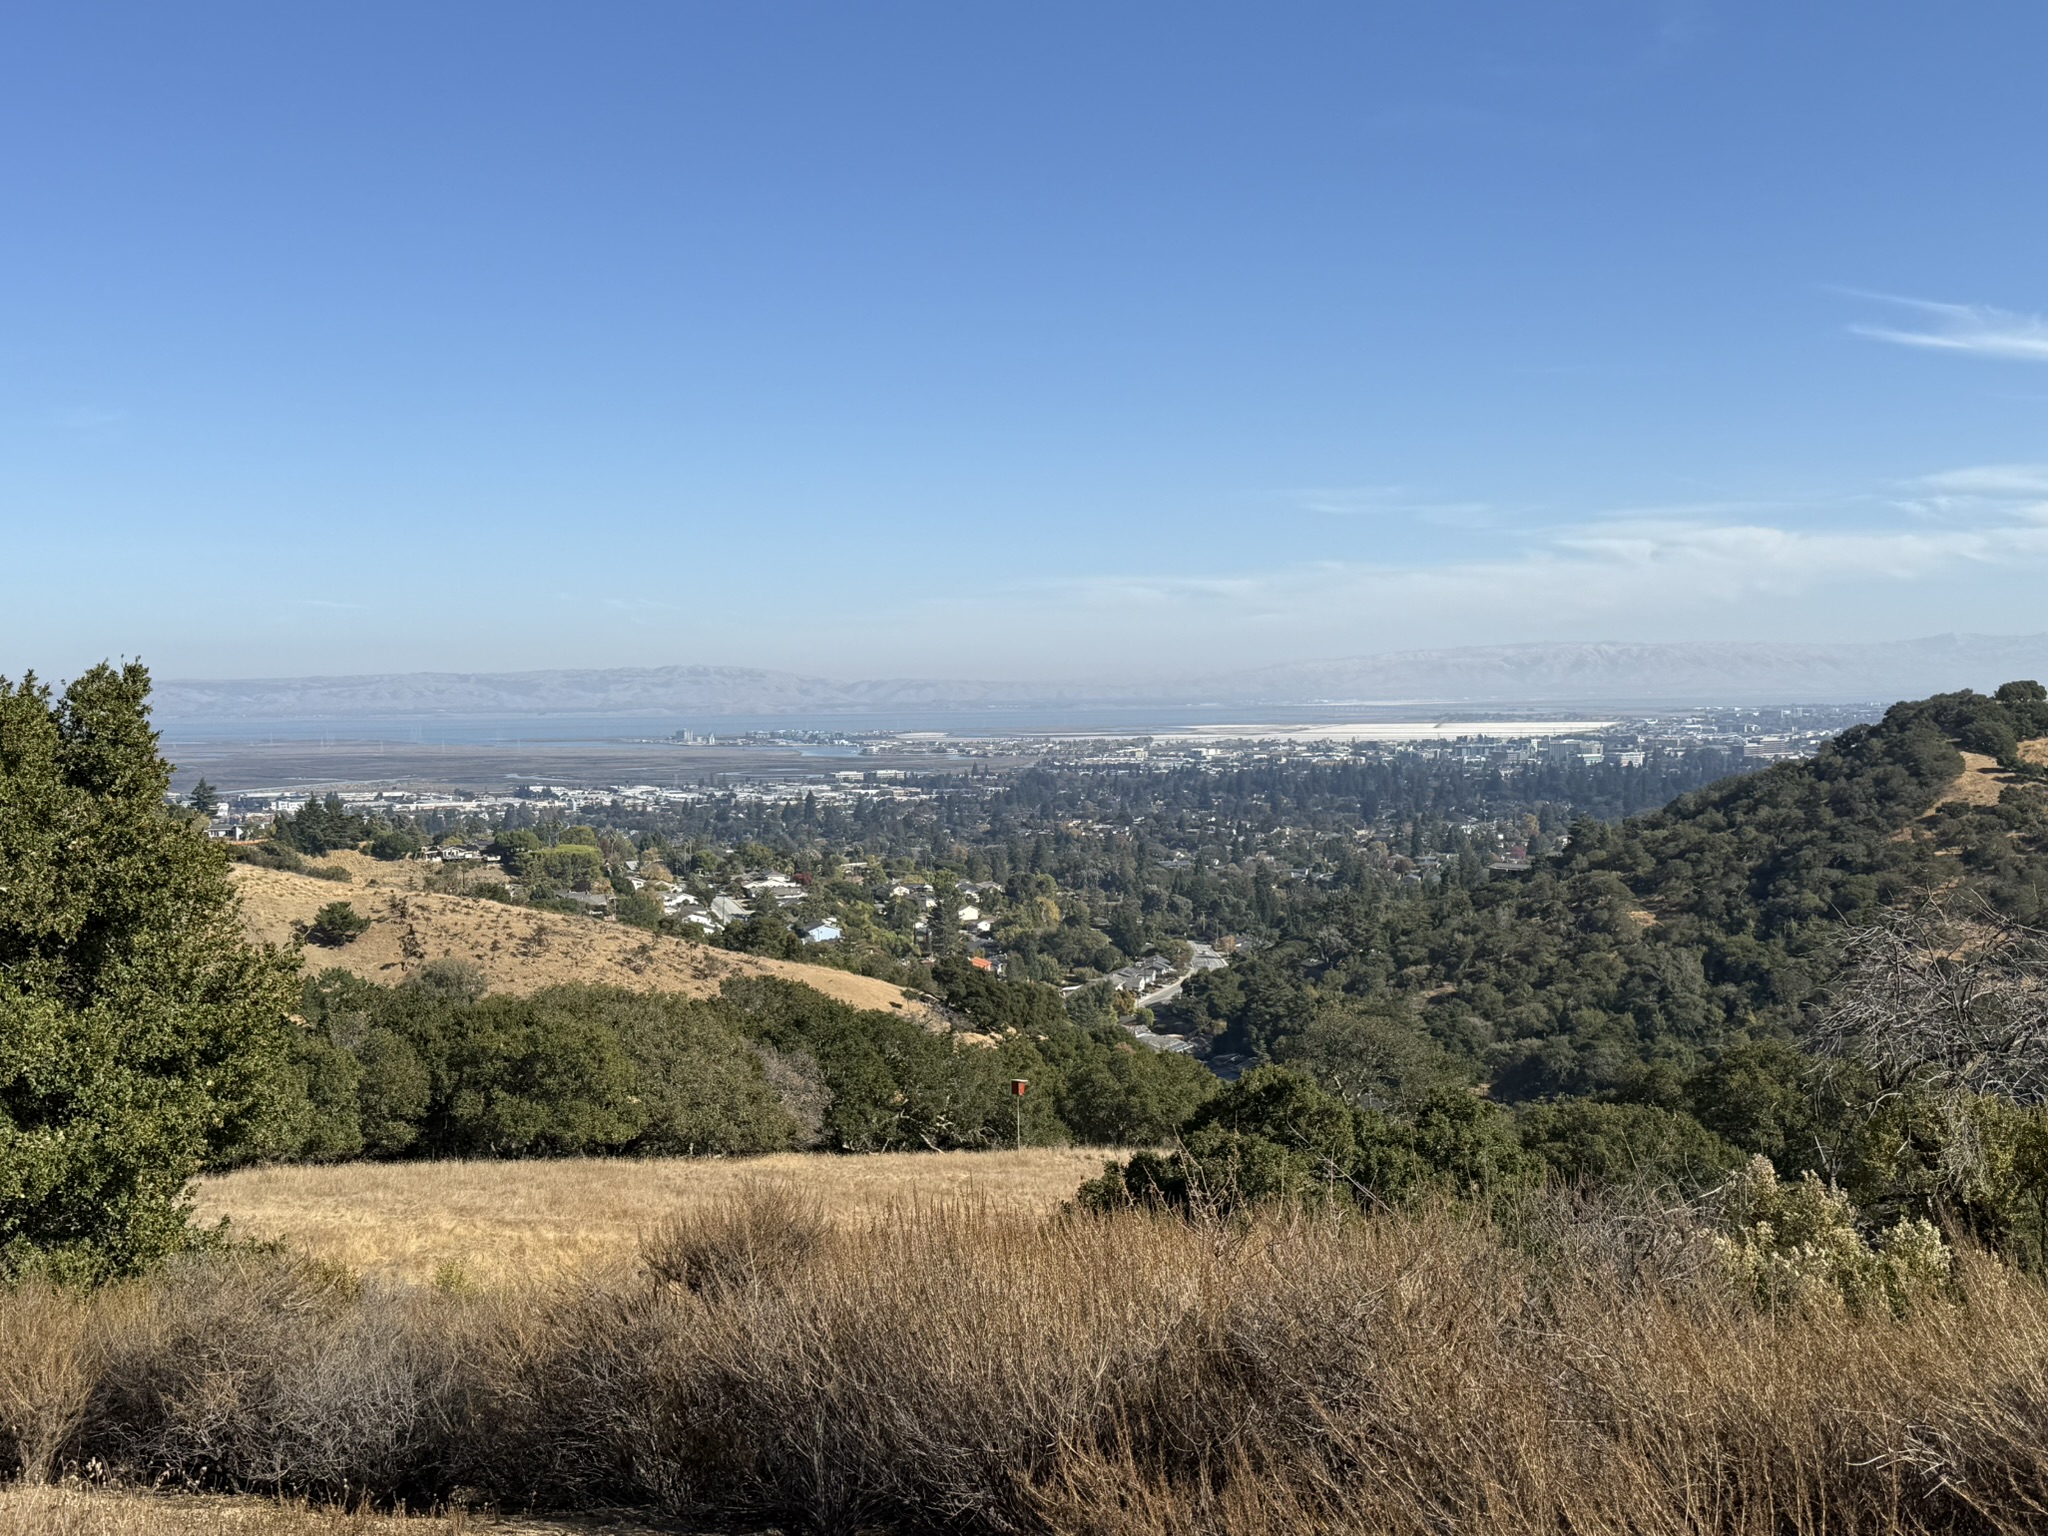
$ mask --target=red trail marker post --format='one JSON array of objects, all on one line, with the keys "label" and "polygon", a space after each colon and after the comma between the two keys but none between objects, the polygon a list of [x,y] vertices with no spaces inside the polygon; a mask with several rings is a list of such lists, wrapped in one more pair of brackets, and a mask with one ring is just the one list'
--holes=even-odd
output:
[{"label": "red trail marker post", "polygon": [[1011,1091],[1016,1101],[1016,1147],[1021,1152],[1022,1142],[1022,1117],[1023,1101],[1029,1086],[1028,1079],[1013,1079],[1011,1083]]}]

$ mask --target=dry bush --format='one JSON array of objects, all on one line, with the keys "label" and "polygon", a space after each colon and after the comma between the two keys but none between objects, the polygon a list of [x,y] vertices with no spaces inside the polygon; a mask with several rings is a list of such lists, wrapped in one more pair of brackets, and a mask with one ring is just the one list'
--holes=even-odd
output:
[{"label": "dry bush", "polygon": [[768,1521],[820,1531],[1072,1532],[1095,1536],[1293,1533],[1571,1533],[2028,1532],[2048,1525],[2048,1291],[1986,1255],[1963,1253],[1950,1298],[1889,1310],[1768,1309],[1725,1283],[1683,1212],[1609,1211],[1580,1199],[1520,1210],[1507,1230],[1454,1214],[1277,1216],[1211,1225],[1137,1213],[1040,1219],[957,1205],[908,1205],[861,1228],[828,1227],[785,1190],[760,1183],[723,1212],[684,1219],[649,1240],[646,1267],[468,1294],[360,1285],[300,1262],[213,1258],[98,1296],[88,1409],[62,1452],[136,1478],[562,1507],[624,1502],[688,1517]]},{"label": "dry bush", "polygon": [[126,1327],[109,1340],[89,1411],[88,1447],[99,1462],[196,1482],[338,1493],[349,1488],[391,1488],[405,1480],[432,1371],[431,1354],[414,1354],[409,1323],[423,1298],[359,1286],[339,1273],[300,1261],[241,1257],[179,1264],[127,1292]]},{"label": "dry bush", "polygon": [[2048,1102],[2048,933],[2005,917],[1979,892],[1963,892],[1907,910],[1889,912],[1879,922],[1848,932],[1843,941],[1832,999],[1811,1032],[1809,1043],[1819,1054],[1861,1060],[1889,1087],[1908,1082],[1964,1094],[1991,1095],[2028,1105]]},{"label": "dry bush", "polygon": [[79,1292],[26,1281],[8,1293],[0,1309],[0,1468],[13,1467],[25,1482],[46,1482],[55,1468],[59,1454],[82,1420],[94,1380],[93,1311]]},{"label": "dry bush", "polygon": [[686,1207],[670,1215],[643,1244],[642,1262],[657,1281],[686,1286],[689,1290],[718,1292],[770,1283],[815,1261],[832,1232],[821,1198],[786,1179],[754,1178],[743,1182],[729,1202]]}]

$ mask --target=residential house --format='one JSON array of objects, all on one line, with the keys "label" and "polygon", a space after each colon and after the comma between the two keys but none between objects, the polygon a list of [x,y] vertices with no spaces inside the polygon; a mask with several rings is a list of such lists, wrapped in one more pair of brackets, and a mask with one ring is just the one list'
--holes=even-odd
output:
[{"label": "residential house", "polygon": [[803,900],[807,893],[802,883],[778,872],[757,872],[742,881],[743,888],[756,900],[772,900],[781,906],[793,905]]},{"label": "residential house", "polygon": [[1175,968],[1162,957],[1154,955],[1113,972],[1107,978],[1117,990],[1138,994],[1154,990],[1176,974]]}]

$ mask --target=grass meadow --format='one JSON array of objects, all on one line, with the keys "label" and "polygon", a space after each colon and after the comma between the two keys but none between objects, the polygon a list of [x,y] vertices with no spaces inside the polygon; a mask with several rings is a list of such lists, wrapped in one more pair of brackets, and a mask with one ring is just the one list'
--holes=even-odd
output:
[{"label": "grass meadow", "polygon": [[[614,1210],[611,1240],[575,1261],[452,1270],[399,1229],[382,1263],[369,1227],[344,1225],[351,1262],[286,1246],[198,1255],[95,1294],[22,1287],[0,1295],[0,1456],[22,1479],[0,1502],[0,1531],[248,1530],[260,1536],[393,1529],[316,1507],[337,1500],[515,1512],[622,1510],[681,1529],[1262,1536],[1304,1532],[1636,1536],[1687,1533],[2035,1532],[2048,1527],[2048,1290],[1990,1258],[1965,1251],[1951,1292],[1898,1315],[1813,1302],[1771,1310],[1728,1288],[1707,1234],[1682,1213],[1546,1196],[1502,1220],[1439,1211],[1207,1220],[1062,1212],[1042,1155],[960,1189],[840,1158],[848,1173],[725,1164],[687,1199]],[[147,1504],[35,1485],[82,1470],[133,1486],[270,1492],[317,1506],[176,1499]],[[500,1229],[461,1215],[476,1187],[422,1170],[399,1208],[486,1245]],[[292,1201],[254,1173],[209,1188],[213,1203]],[[571,1199],[587,1199],[602,1169],[523,1165]],[[230,1507],[263,1524],[119,1525],[124,1508],[202,1521]],[[304,1204],[332,1204],[336,1187],[299,1184]],[[408,1170],[331,1170],[370,1182]]]},{"label": "grass meadow", "polygon": [[767,1178],[810,1197],[834,1224],[863,1224],[906,1204],[952,1201],[1006,1214],[1048,1215],[1070,1199],[1080,1182],[1101,1172],[1107,1152],[1097,1149],[1027,1149],[1020,1151],[879,1154],[857,1157],[788,1153],[748,1159],[675,1158],[305,1164],[252,1168],[204,1180],[197,1186],[197,1217],[208,1226],[226,1218],[236,1237],[286,1243],[295,1251],[374,1277],[497,1284],[602,1264],[631,1263],[648,1233],[677,1213],[729,1201],[744,1187]]}]

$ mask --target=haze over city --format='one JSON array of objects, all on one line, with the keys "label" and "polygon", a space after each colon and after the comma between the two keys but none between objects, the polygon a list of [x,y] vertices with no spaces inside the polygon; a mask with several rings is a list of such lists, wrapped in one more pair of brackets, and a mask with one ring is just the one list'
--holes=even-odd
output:
[{"label": "haze over city", "polygon": [[1,51],[0,498],[10,552],[0,630],[9,665],[67,677],[106,655],[140,656],[164,679],[678,665],[766,667],[837,679],[881,676],[1131,683],[1378,652],[1539,641],[1851,643],[2036,632],[2048,530],[2048,339],[2032,161],[2046,111],[2034,77],[2048,18],[2009,6],[1963,27],[1928,7],[1669,3],[1559,6],[705,6],[73,6],[17,11]]}]

